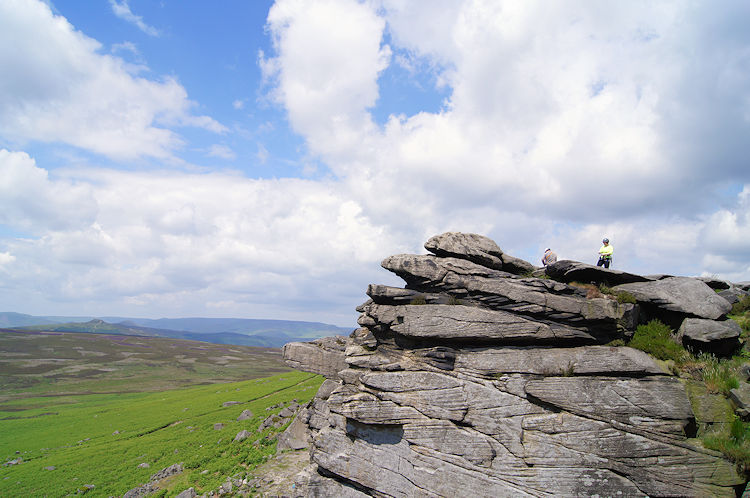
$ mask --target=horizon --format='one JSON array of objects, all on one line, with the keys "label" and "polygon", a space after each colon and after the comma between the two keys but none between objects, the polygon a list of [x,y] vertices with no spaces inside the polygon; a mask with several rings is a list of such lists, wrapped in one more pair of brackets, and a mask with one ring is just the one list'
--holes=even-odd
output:
[{"label": "horizon", "polygon": [[86,3],[69,0],[0,0],[0,232],[0,304],[17,312],[37,316],[227,317],[318,322],[345,327],[355,322],[369,283],[404,286],[400,278],[380,268],[380,260],[399,253],[423,253],[427,238],[448,231],[480,233],[494,240],[504,252],[538,265],[547,246],[564,258],[594,264],[602,238],[608,237],[615,251],[613,269],[634,273],[716,277],[733,282],[750,281],[750,29],[750,4],[736,0],[717,6],[705,3],[523,3],[470,0],[406,3],[389,0],[283,0],[199,2],[120,0]]}]

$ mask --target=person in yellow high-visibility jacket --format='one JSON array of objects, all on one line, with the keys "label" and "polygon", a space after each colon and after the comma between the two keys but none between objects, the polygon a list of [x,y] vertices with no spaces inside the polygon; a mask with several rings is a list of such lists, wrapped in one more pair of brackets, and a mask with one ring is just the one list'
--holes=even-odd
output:
[{"label": "person in yellow high-visibility jacket", "polygon": [[612,261],[613,247],[609,243],[609,239],[604,237],[602,246],[599,250],[599,259],[596,266],[604,266],[605,268],[609,268]]}]

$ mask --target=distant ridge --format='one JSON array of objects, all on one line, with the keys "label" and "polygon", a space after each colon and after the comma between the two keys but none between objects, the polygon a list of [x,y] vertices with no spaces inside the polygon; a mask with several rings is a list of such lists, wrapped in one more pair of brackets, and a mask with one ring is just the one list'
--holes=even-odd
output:
[{"label": "distant ridge", "polygon": [[259,319],[213,318],[198,318],[152,319],[117,317],[85,317],[36,316],[10,312],[0,312],[0,327],[69,332],[148,336],[195,340],[218,344],[230,344],[247,346],[280,347],[289,342],[314,339],[331,335],[348,335],[353,329],[315,322]]}]

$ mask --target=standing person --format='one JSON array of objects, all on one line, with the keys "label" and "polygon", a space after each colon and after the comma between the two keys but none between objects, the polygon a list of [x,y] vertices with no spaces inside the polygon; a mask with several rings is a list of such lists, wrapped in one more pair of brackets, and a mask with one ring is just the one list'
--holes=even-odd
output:
[{"label": "standing person", "polygon": [[596,266],[604,266],[605,268],[609,268],[612,260],[613,251],[613,247],[609,243],[609,239],[604,237],[602,246],[599,250],[599,259]]},{"label": "standing person", "polygon": [[547,248],[544,253],[542,260],[543,266],[547,266],[556,262],[557,262],[557,255],[549,248]]}]

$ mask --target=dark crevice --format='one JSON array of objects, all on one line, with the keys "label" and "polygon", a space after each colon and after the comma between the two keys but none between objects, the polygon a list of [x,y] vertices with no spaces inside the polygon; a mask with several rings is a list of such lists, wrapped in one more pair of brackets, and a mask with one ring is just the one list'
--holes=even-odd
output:
[{"label": "dark crevice", "polygon": [[350,488],[370,496],[377,496],[372,488],[368,488],[357,482],[343,477],[339,475],[329,471],[322,467],[318,466],[317,472],[321,477],[333,480],[345,487]]},{"label": "dark crevice", "polygon": [[526,399],[531,403],[541,407],[553,413],[559,413],[563,411],[559,406],[550,403],[542,400],[530,394],[526,393]]}]

